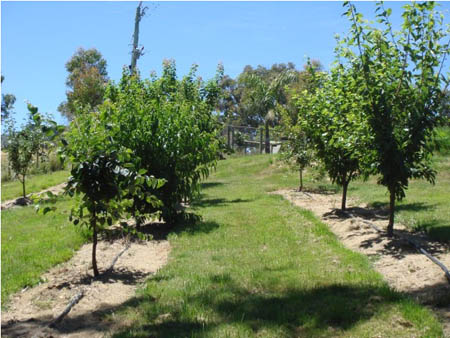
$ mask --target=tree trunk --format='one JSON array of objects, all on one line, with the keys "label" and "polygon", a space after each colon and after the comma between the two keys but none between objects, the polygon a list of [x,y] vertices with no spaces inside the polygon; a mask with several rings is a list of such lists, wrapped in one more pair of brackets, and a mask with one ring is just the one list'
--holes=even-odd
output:
[{"label": "tree trunk", "polygon": [[395,208],[395,191],[393,187],[391,187],[389,188],[390,196],[389,215],[389,221],[387,229],[387,233],[388,237],[392,237],[393,235],[394,218]]},{"label": "tree trunk", "polygon": [[96,256],[97,238],[97,233],[96,214],[94,209],[94,211],[91,220],[91,226],[93,230],[93,238],[92,257],[92,264],[94,273],[94,277],[98,277],[99,275],[99,273],[96,260]]},{"label": "tree trunk", "polygon": [[270,139],[269,124],[267,121],[265,124],[265,152],[266,154],[270,153]]},{"label": "tree trunk", "polygon": [[341,210],[344,211],[346,210],[346,203],[347,191],[349,183],[349,181],[344,181],[343,187],[342,200],[341,206]]},{"label": "tree trunk", "polygon": [[260,154],[262,154],[263,150],[263,135],[264,129],[262,128],[260,128]]},{"label": "tree trunk", "polygon": [[23,198],[26,198],[26,193],[25,184],[26,176],[24,175],[22,175],[23,179],[22,182],[23,194]]},{"label": "tree trunk", "polygon": [[300,168],[299,171],[299,177],[300,183],[298,191],[301,192],[303,188],[303,182],[302,175],[303,169]]},{"label": "tree trunk", "polygon": [[141,0],[136,10],[135,23],[135,25],[133,37],[133,46],[131,64],[131,73],[135,73],[137,61],[141,54],[142,53],[138,50],[139,36],[139,25],[141,18],[143,14],[141,10],[142,2]]}]

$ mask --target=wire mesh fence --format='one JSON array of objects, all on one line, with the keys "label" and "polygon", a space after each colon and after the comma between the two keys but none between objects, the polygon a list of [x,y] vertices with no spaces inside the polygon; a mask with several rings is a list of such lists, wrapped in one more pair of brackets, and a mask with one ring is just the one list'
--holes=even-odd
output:
[{"label": "wire mesh fence", "polygon": [[249,155],[265,153],[278,153],[279,150],[283,141],[283,137],[279,131],[273,128],[269,128],[267,136],[266,131],[264,127],[254,128],[256,127],[225,125],[222,131],[222,137],[224,137],[229,148],[233,149],[238,154],[245,155]]}]

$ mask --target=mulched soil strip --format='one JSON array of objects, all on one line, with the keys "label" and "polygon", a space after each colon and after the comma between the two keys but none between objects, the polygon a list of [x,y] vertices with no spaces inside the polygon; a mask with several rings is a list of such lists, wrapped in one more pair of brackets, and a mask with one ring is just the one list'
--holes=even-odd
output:
[{"label": "mulched soil strip", "polygon": [[69,313],[73,306],[75,306],[81,299],[84,295],[84,291],[82,290],[76,294],[71,300],[67,306],[62,313],[49,324],[48,327],[53,328],[64,319],[65,316]]},{"label": "mulched soil strip", "polygon": [[[440,261],[429,253],[418,244],[413,241],[398,234],[394,234],[394,236],[404,241],[405,241],[412,246],[421,253],[423,254],[442,269],[443,270],[448,282],[450,283],[450,273],[447,267]],[[364,223],[368,225],[378,232],[383,234],[385,232],[370,222],[365,220],[360,220]],[[356,218],[353,214],[346,212],[344,213],[353,218]]]}]

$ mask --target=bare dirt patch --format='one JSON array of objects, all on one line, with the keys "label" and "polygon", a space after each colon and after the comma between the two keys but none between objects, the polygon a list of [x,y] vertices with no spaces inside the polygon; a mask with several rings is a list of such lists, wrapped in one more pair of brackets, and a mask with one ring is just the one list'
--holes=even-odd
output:
[{"label": "bare dirt patch", "polygon": [[374,268],[383,275],[390,286],[394,289],[408,294],[420,302],[433,308],[441,319],[443,323],[446,336],[450,337],[450,284],[441,268],[432,262],[424,255],[420,253],[404,239],[409,238],[439,260],[448,268],[450,267],[450,245],[430,240],[425,234],[409,232],[405,227],[397,223],[394,231],[398,236],[389,239],[384,233],[377,232],[369,223],[383,230],[387,228],[388,220],[386,211],[359,205],[357,201],[351,199],[347,201],[348,210],[352,217],[340,215],[336,210],[340,205],[341,195],[323,193],[301,192],[290,190],[281,190],[273,193],[281,195],[296,205],[311,211],[327,224],[345,246],[350,249],[367,255],[373,263]]},{"label": "bare dirt patch", "polygon": [[[105,336],[111,328],[109,324],[102,319],[105,314],[113,315],[118,307],[134,297],[136,289],[149,275],[153,274],[167,262],[170,246],[167,240],[156,241],[127,243],[123,241],[113,243],[105,241],[99,242],[97,253],[98,266],[101,273],[109,267],[115,257],[129,245],[119,258],[111,271],[106,273],[97,279],[93,279],[91,264],[91,256],[92,244],[86,244],[77,252],[71,260],[55,267],[42,276],[43,282],[35,287],[18,293],[11,297],[8,310],[2,312],[2,337],[89,337],[93,338]],[[47,327],[66,307],[72,298],[81,292],[85,294],[62,321],[53,328]]]},{"label": "bare dirt patch", "polygon": [[[1,204],[1,210],[7,209],[13,207],[27,205],[32,203],[30,199],[27,198],[28,202],[27,201],[23,202],[23,197],[19,197],[19,198],[8,200]],[[28,197],[33,195],[35,196],[39,196],[46,193],[47,192],[51,192],[56,195],[62,193],[66,184],[66,182],[60,184],[43,190],[37,193],[29,194],[28,193]]]}]

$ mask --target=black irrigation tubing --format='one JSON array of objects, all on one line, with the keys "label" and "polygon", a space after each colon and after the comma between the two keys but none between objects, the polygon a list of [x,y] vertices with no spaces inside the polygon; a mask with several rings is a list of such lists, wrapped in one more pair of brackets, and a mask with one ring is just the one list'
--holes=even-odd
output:
[{"label": "black irrigation tubing", "polygon": [[[81,299],[84,295],[84,291],[82,290],[76,294],[71,300],[67,306],[61,314],[51,322],[48,325],[48,327],[53,328],[64,319],[64,318],[70,311]],[[115,264],[120,257],[124,252],[130,248],[131,244],[129,242],[126,247],[120,252],[119,252],[113,260],[109,267],[98,277],[100,277],[106,274],[112,270]],[[95,278],[94,276],[93,281]]]},{"label": "black irrigation tubing", "polygon": [[131,244],[129,242],[126,247],[120,252],[116,256],[113,260],[109,267],[108,267],[102,275],[103,275],[113,270],[113,268],[115,264],[120,257],[124,252],[130,248]]},{"label": "black irrigation tubing", "polygon": [[301,191],[301,192],[311,199],[313,199],[314,201],[314,199],[311,195],[304,191]]},{"label": "black irrigation tubing", "polygon": [[84,291],[82,290],[76,294],[71,300],[67,306],[62,313],[49,324],[48,327],[53,328],[60,322],[62,321],[65,316],[69,313],[73,306],[77,304],[81,299],[84,295]]},{"label": "black irrigation tubing", "polygon": [[[421,253],[423,254],[442,269],[449,283],[450,283],[450,273],[448,269],[444,264],[434,257],[419,245],[413,241],[407,238],[405,238],[397,234],[393,234],[403,240],[407,241],[412,246]],[[370,226],[378,232],[382,233],[385,231],[383,231],[375,225],[370,222],[363,220],[362,221],[362,222]],[[347,214],[352,217],[355,218],[354,214],[348,213]]]}]

